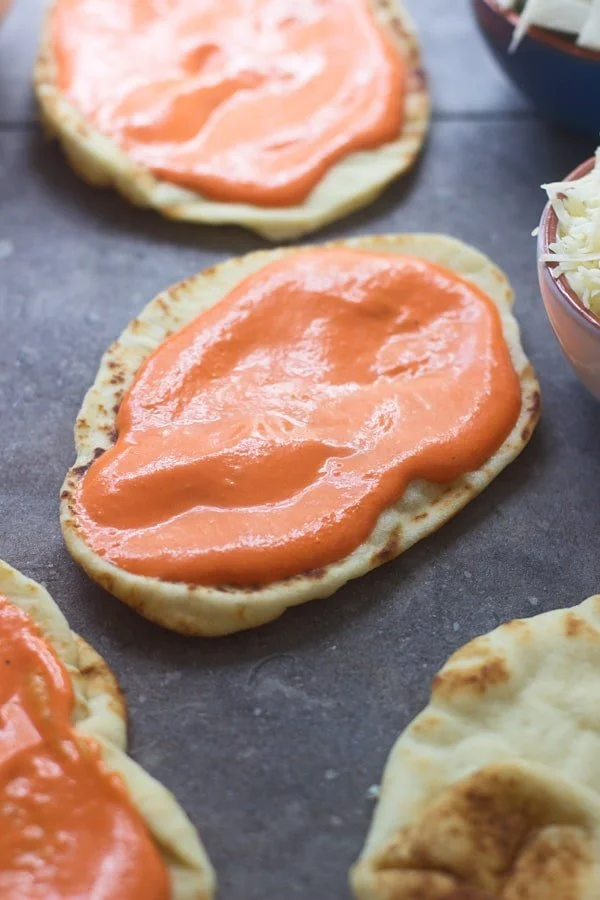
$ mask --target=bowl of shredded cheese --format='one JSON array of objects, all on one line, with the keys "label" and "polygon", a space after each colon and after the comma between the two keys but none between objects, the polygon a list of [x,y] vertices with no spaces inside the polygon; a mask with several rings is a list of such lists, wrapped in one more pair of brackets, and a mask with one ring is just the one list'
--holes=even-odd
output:
[{"label": "bowl of shredded cheese", "polygon": [[563,351],[582,381],[594,395],[600,399],[600,147],[595,156],[582,164],[563,181],[542,185],[549,197],[538,228],[538,271],[541,293],[550,322]]},{"label": "bowl of shredded cheese", "polygon": [[471,0],[483,36],[503,70],[544,116],[572,129],[597,135],[600,129],[600,0]]}]

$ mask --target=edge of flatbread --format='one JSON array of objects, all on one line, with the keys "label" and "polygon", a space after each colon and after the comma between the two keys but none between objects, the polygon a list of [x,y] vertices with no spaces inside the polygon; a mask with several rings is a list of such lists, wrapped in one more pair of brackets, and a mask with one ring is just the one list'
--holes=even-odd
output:
[{"label": "edge of flatbread", "polygon": [[458,649],[434,678],[429,705],[408,725],[394,745],[385,767],[380,797],[363,850],[351,873],[351,883],[357,900],[450,900],[455,897],[517,898],[567,897],[571,900],[594,900],[600,893],[600,598],[595,595],[572,609],[561,609],[506,623]]},{"label": "edge of flatbread", "polygon": [[135,205],[154,208],[168,218],[215,225],[240,224],[273,241],[293,239],[323,226],[373,201],[389,183],[410,168],[423,145],[429,125],[430,105],[417,37],[411,18],[399,0],[372,0],[378,22],[399,48],[407,63],[407,88],[404,123],[398,139],[376,149],[352,153],[334,165],[302,204],[285,208],[260,207],[249,204],[216,202],[206,199],[200,194],[155,177],[146,167],[135,162],[110,139],[99,132],[68,101],[57,86],[50,30],[50,10],[43,26],[39,53],[34,73],[34,84],[43,123],[49,135],[57,137],[72,168],[86,181],[95,186],[113,186]]},{"label": "edge of flatbread", "polygon": [[209,860],[192,824],[171,793],[126,754],[126,704],[115,676],[103,658],[80,637],[71,631],[65,618],[46,589],[0,560],[0,594],[30,615],[45,638],[52,646],[65,666],[72,680],[75,696],[73,723],[77,732],[94,739],[100,747],[105,764],[121,776],[132,801],[144,820],[170,874],[173,900],[213,900],[215,877]]},{"label": "edge of flatbread", "polygon": [[104,354],[94,383],[86,395],[75,425],[76,462],[66,475],[61,494],[61,527],[70,554],[97,583],[154,622],[185,634],[216,636],[243,630],[274,620],[291,606],[333,594],[340,586],[397,556],[444,524],[487,486],[521,451],[529,440],[539,417],[540,395],[536,376],[522,349],[517,322],[511,313],[512,291],[506,277],[481,253],[454,239],[436,235],[391,235],[375,237],[355,238],[320,246],[339,246],[420,257],[448,267],[474,283],[494,300],[501,314],[504,333],[522,387],[521,411],[515,426],[501,447],[481,468],[442,486],[422,481],[411,483],[400,500],[382,513],[370,537],[345,558],[323,568],[260,587],[211,587],[169,582],[128,573],[92,551],[79,532],[74,500],[79,483],[94,460],[116,441],[115,423],[119,405],[142,362],[166,338],[230,292],[243,278],[287,254],[308,252],[310,247],[261,251],[238,257],[208,269],[156,296]]}]

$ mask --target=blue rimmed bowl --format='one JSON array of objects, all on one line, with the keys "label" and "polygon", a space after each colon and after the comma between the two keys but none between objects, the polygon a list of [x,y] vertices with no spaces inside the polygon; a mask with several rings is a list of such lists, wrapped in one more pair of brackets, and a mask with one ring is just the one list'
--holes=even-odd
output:
[{"label": "blue rimmed bowl", "polygon": [[530,27],[514,52],[508,52],[519,14],[502,9],[495,0],[472,0],[475,16],[484,38],[501,67],[518,88],[530,99],[541,114],[571,129],[596,135],[600,134],[600,52],[578,47],[572,40],[562,34],[538,27]]}]

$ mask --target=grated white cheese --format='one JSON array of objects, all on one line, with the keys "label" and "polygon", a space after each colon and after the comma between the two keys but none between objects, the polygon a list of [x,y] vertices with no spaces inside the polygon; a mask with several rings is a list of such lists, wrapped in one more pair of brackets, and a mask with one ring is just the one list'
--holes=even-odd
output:
[{"label": "grated white cheese", "polygon": [[595,167],[585,176],[574,181],[559,182],[543,185],[558,221],[557,240],[549,246],[550,252],[543,257],[545,261],[559,263],[551,271],[555,278],[565,275],[570,286],[587,308],[600,317],[600,148],[597,149]]},{"label": "grated white cheese", "polygon": [[515,50],[529,27],[533,25],[572,35],[577,38],[577,44],[588,49],[600,49],[600,0],[525,0],[499,0],[500,5],[506,9],[516,10],[520,12],[520,18],[514,33],[510,49]]},{"label": "grated white cheese", "polygon": [[583,47],[600,50],[600,0],[592,0],[590,11],[583,28],[579,34],[577,43]]}]

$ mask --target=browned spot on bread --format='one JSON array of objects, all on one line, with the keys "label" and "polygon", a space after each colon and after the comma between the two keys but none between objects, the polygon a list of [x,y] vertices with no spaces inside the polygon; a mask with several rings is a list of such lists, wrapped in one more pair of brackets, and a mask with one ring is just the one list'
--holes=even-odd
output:
[{"label": "browned spot on bread", "polygon": [[565,632],[567,637],[583,637],[595,642],[600,642],[600,633],[586,621],[573,613],[567,613],[565,617]]},{"label": "browned spot on bread", "polygon": [[463,669],[452,667],[447,668],[436,675],[433,681],[432,691],[443,697],[450,697],[458,692],[469,692],[483,695],[490,689],[498,686],[509,681],[510,675],[504,658],[492,658],[468,668]]},{"label": "browned spot on bread", "polygon": [[104,677],[106,670],[106,666],[97,659],[93,657],[88,663],[81,668],[81,673],[89,677]]},{"label": "browned spot on bread", "polygon": [[587,827],[587,813],[572,796],[556,789],[552,780],[541,779],[515,767],[498,765],[486,768],[451,786],[429,805],[413,825],[400,828],[371,863],[376,882],[381,889],[377,895],[392,900],[456,900],[466,898],[493,900],[523,900],[535,897],[556,900],[579,900],[583,895],[597,897],[597,875],[594,869],[594,855]]},{"label": "browned spot on bread", "polygon": [[325,568],[321,567],[317,567],[306,571],[303,573],[305,577],[317,580],[321,579],[325,576],[326,572]]},{"label": "browned spot on bread", "polygon": [[414,516],[414,521],[419,521],[424,519],[427,518],[428,514],[427,512],[423,512]]},{"label": "browned spot on bread", "polygon": [[[236,585],[225,584],[221,585],[210,586],[216,591],[226,594],[232,594],[237,593],[250,594],[261,589],[264,585],[255,584],[243,585]],[[205,588],[206,586],[188,582],[187,587],[190,592],[196,591],[200,588]]]},{"label": "browned spot on bread", "polygon": [[[515,886],[514,897],[527,896],[529,885],[547,884],[552,886],[551,896],[567,900],[579,900],[583,896],[581,884],[586,882],[594,862],[585,830],[576,827],[562,826],[556,833],[542,832],[540,836],[531,840],[530,846],[526,847],[517,864],[515,876],[511,880]],[[593,895],[585,890],[588,897]],[[598,896],[595,890],[593,896]]]},{"label": "browned spot on bread", "polygon": [[386,898],[386,900],[498,900],[490,894],[469,885],[458,884],[455,879],[441,873],[396,870],[392,872],[383,869],[378,872],[376,877],[377,887],[376,897]]},{"label": "browned spot on bread", "polygon": [[93,456],[91,460],[84,464],[77,466],[73,467],[71,471],[73,475],[77,477],[81,477],[85,475],[91,466],[94,460],[98,459],[104,453],[106,448],[97,447],[93,452]]},{"label": "browned spot on bread", "polygon": [[470,641],[456,650],[452,655],[451,659],[453,662],[457,660],[466,660],[481,659],[486,656],[490,656],[490,648],[487,636],[481,636]]},{"label": "browned spot on bread", "polygon": [[112,593],[115,585],[113,576],[107,572],[103,572],[94,578],[98,581],[98,582],[107,592]]},{"label": "browned spot on bread", "polygon": [[377,565],[387,562],[398,555],[400,550],[400,538],[399,529],[389,537],[389,538],[385,546],[372,557],[372,562]]},{"label": "browned spot on bread", "polygon": [[412,733],[420,737],[426,737],[430,735],[430,733],[438,729],[442,723],[442,721],[439,716],[427,713],[418,717],[412,724],[411,729]]},{"label": "browned spot on bread", "polygon": [[461,485],[457,486],[451,484],[444,487],[442,491],[438,497],[432,501],[431,505],[434,506],[438,504],[443,503],[449,494],[453,494],[458,490],[462,490],[467,486]]},{"label": "browned spot on bread", "polygon": [[127,713],[125,698],[117,679],[105,660],[89,645],[80,636],[75,637],[79,652],[79,669],[84,681],[85,691],[88,698],[102,695],[104,700],[120,720],[125,722]]},{"label": "browned spot on bread", "polygon": [[113,386],[119,385],[124,383],[125,379],[125,375],[121,370],[110,377],[109,382]]},{"label": "browned spot on bread", "polygon": [[183,280],[175,285],[167,291],[167,297],[172,301],[179,301],[186,293],[196,280],[196,277],[191,277]]},{"label": "browned spot on bread", "polygon": [[512,632],[511,638],[519,645],[523,647],[529,644],[533,641],[533,635],[532,630],[527,620],[521,619],[514,619],[500,626],[502,631],[507,630]]},{"label": "browned spot on bread", "polygon": [[523,442],[528,442],[532,434],[538,419],[541,405],[541,399],[539,391],[534,391],[531,398],[531,404],[528,409],[528,411],[530,418],[523,428],[521,434]]}]

